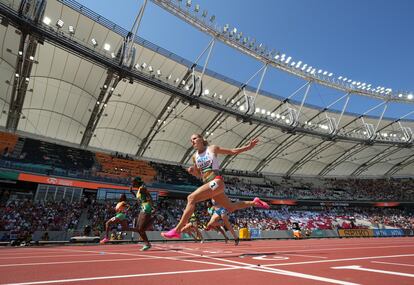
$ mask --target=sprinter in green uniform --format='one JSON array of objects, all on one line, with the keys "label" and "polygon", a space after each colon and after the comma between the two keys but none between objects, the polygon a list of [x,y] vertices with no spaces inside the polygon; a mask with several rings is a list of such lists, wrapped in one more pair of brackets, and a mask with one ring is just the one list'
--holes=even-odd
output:
[{"label": "sprinter in green uniform", "polygon": [[[134,230],[138,232],[144,242],[144,246],[141,249],[141,251],[145,251],[151,248],[151,243],[150,243],[146,234],[146,231],[152,223],[154,219],[152,215],[154,209],[152,199],[150,194],[140,177],[135,177],[132,181],[132,185],[130,188],[130,192],[136,197],[137,201],[140,205],[141,209],[140,213],[138,215],[137,222],[137,226]],[[133,187],[137,187],[138,191],[134,194]]]}]

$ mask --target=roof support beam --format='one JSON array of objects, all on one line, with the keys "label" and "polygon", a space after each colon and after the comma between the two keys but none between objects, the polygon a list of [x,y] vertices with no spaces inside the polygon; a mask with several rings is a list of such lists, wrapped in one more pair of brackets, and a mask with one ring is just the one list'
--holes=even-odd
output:
[{"label": "roof support beam", "polygon": [[95,130],[98,124],[103,112],[107,105],[112,95],[114,90],[121,79],[120,77],[115,75],[113,71],[108,70],[106,79],[105,79],[103,87],[101,87],[101,90],[93,109],[89,120],[80,143],[81,146],[86,148],[89,144]]},{"label": "roof support beam", "polygon": [[414,154],[407,157],[389,169],[384,175],[390,177],[398,172],[407,166],[413,163],[414,163]]},{"label": "roof support beam", "polygon": [[360,144],[356,144],[354,145],[344,152],[332,162],[327,165],[319,172],[318,176],[324,176],[334,169],[339,165],[346,161],[349,158],[358,153],[362,151],[369,146],[361,144]]},{"label": "roof support beam", "polygon": [[[351,176],[359,176],[369,168],[378,163],[382,162],[383,159],[397,152],[402,150],[402,148],[395,148],[392,146],[388,147],[382,151],[374,155],[367,161],[366,161],[351,173]],[[390,151],[387,150],[392,150]]]},{"label": "roof support beam", "polygon": [[296,136],[292,134],[288,134],[290,135],[281,143],[270,153],[268,154],[266,158],[262,159],[255,168],[254,171],[258,172],[262,170],[265,167],[273,160],[278,157],[278,155],[301,139],[304,136]]},{"label": "roof support beam", "polygon": [[302,167],[304,165],[308,162],[312,160],[317,154],[319,154],[334,145],[334,142],[330,141],[329,140],[327,144],[324,144],[328,141],[322,141],[317,145],[315,146],[307,153],[292,166],[286,173],[286,177],[289,177]]}]

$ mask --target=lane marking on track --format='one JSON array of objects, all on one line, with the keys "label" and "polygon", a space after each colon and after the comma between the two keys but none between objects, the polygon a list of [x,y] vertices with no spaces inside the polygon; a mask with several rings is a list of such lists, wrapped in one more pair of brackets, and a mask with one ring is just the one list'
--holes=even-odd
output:
[{"label": "lane marking on track", "polygon": [[304,255],[299,254],[295,254],[285,253],[285,255],[294,256],[303,257],[318,258],[323,259],[327,259],[327,257],[317,256],[312,255],[308,255],[304,254]]},{"label": "lane marking on track", "polygon": [[289,257],[281,256],[274,256],[260,255],[262,256],[258,256],[252,257],[252,259],[259,260],[285,260],[289,259]]},{"label": "lane marking on track", "polygon": [[361,271],[372,272],[386,274],[392,275],[396,275],[401,276],[414,278],[414,274],[405,273],[392,271],[379,270],[377,269],[365,268],[358,265],[351,265],[347,266],[343,266],[335,267],[330,267],[333,269],[345,269]]},{"label": "lane marking on track", "polygon": [[0,260],[3,259],[11,260],[16,259],[27,259],[42,258],[46,258],[65,257],[81,257],[79,256],[85,257],[98,255],[101,253],[96,253],[92,254],[92,253],[90,254],[81,254],[73,255],[69,254],[65,255],[44,255],[36,256],[32,255],[24,256],[19,256],[15,257],[15,256],[4,257],[0,257]]},{"label": "lane marking on track", "polygon": [[375,261],[371,261],[371,263],[385,264],[394,265],[403,266],[414,267],[414,265],[412,264],[395,263],[391,262],[385,262]]},{"label": "lane marking on track", "polygon": [[351,258],[334,259],[324,260],[308,261],[300,262],[281,263],[273,264],[267,264],[267,266],[278,266],[299,265],[309,264],[326,263],[332,262],[351,261],[359,260],[376,259],[388,258],[401,257],[410,257],[414,256],[414,254],[403,254],[401,255],[378,256],[361,257]]},{"label": "lane marking on track", "polygon": [[8,264],[0,265],[0,269],[2,267],[11,267],[30,266],[51,265],[73,264],[88,263],[110,262],[128,261],[132,261],[150,259],[154,259],[152,258],[132,258],[126,259],[128,258],[124,259],[108,259],[102,260],[104,259],[93,260],[89,260],[71,261],[51,262],[28,263],[16,264]]},{"label": "lane marking on track", "polygon": [[78,282],[85,281],[102,280],[113,279],[134,278],[139,277],[156,276],[169,275],[194,273],[205,272],[210,272],[230,270],[234,270],[239,268],[217,268],[215,269],[210,269],[194,270],[182,271],[162,272],[154,273],[136,274],[124,275],[104,276],[81,278],[68,279],[52,280],[38,281],[30,282],[12,283],[8,283],[4,285],[29,285],[42,284],[61,283]]},{"label": "lane marking on track", "polygon": [[279,269],[269,268],[266,265],[259,267],[253,264],[245,263],[237,261],[229,260],[222,258],[213,257],[209,256],[201,255],[188,252],[183,252],[183,254],[200,257],[208,259],[216,260],[229,263],[236,264],[240,266],[245,266],[241,269],[270,273],[289,276],[294,277],[300,278],[320,281],[330,283],[344,285],[359,285],[358,283],[354,283],[335,279],[329,278],[313,275]]}]

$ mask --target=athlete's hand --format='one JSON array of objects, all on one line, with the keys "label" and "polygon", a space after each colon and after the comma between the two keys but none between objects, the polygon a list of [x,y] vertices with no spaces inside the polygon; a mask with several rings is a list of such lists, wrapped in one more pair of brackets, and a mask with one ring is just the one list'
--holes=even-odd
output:
[{"label": "athlete's hand", "polygon": [[251,140],[248,146],[250,150],[251,149],[254,148],[258,143],[259,142],[259,138],[253,138],[255,139]]},{"label": "athlete's hand", "polygon": [[190,166],[190,168],[189,166],[187,170],[189,174],[194,175],[195,175],[195,167],[194,166]]}]

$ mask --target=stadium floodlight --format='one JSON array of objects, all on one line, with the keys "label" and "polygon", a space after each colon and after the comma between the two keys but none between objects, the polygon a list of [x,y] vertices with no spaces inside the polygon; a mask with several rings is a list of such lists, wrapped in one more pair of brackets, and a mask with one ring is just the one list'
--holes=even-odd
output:
[{"label": "stadium floodlight", "polygon": [[212,15],[210,18],[210,22],[214,22],[216,17],[214,16],[216,15]]},{"label": "stadium floodlight", "polygon": [[307,68],[307,64],[304,64],[302,67],[302,71],[303,71]]},{"label": "stadium floodlight", "polygon": [[162,74],[160,70],[158,69],[156,72],[156,73],[159,78]]},{"label": "stadium floodlight", "polygon": [[318,74],[322,73],[322,70],[320,68],[318,71]]},{"label": "stadium floodlight", "polygon": [[300,68],[300,67],[302,63],[302,61],[298,61],[296,64],[296,68]]},{"label": "stadium floodlight", "polygon": [[240,33],[236,35],[236,40],[238,41],[242,38],[243,34],[241,31]]},{"label": "stadium floodlight", "polygon": [[187,0],[186,5],[187,7],[191,7],[192,1],[193,0]]},{"label": "stadium floodlight", "polygon": [[64,24],[64,21],[60,19],[56,22],[56,26],[59,28],[63,28]]},{"label": "stadium floodlight", "polygon": [[206,11],[205,9],[202,13],[202,17],[205,17],[203,18],[207,17],[208,13],[207,9]]},{"label": "stadium floodlight", "polygon": [[309,66],[307,70],[305,71],[308,73],[312,70],[312,66]]},{"label": "stadium floodlight", "polygon": [[328,77],[332,77],[333,75],[332,71],[331,73],[328,74]]},{"label": "stadium floodlight", "polygon": [[338,80],[340,80],[344,77],[340,76],[339,75]]},{"label": "stadium floodlight", "polygon": [[148,70],[151,74],[153,72],[153,68],[154,67],[150,66],[149,65]]},{"label": "stadium floodlight", "polygon": [[223,33],[227,33],[229,28],[229,24],[226,24],[223,28]]},{"label": "stadium floodlight", "polygon": [[240,111],[244,111],[245,110],[245,106],[243,105],[242,104],[239,108]]},{"label": "stadium floodlight", "polygon": [[327,70],[326,72],[325,70],[323,73],[324,76],[328,74]]},{"label": "stadium floodlight", "polygon": [[141,65],[141,69],[145,69],[147,66],[147,65],[144,61]]},{"label": "stadium floodlight", "polygon": [[281,117],[280,114],[276,114],[276,118],[279,119]]},{"label": "stadium floodlight", "polygon": [[31,56],[28,58],[32,61],[34,61],[34,57],[32,56]]},{"label": "stadium floodlight", "polygon": [[200,9],[200,5],[198,4],[196,4],[194,10],[197,14],[198,13]]},{"label": "stadium floodlight", "polygon": [[412,95],[411,93],[407,95],[407,99],[412,100],[413,98],[413,93]]},{"label": "stadium floodlight", "polygon": [[244,37],[242,42],[245,46],[247,44],[248,40],[248,38],[246,37]]},{"label": "stadium floodlight", "polygon": [[95,48],[98,44],[95,38],[92,38],[91,41],[92,44]]},{"label": "stadium floodlight", "polygon": [[171,74],[167,76],[166,79],[168,81],[171,79],[172,75],[173,74]]},{"label": "stadium floodlight", "polygon": [[105,43],[103,47],[104,50],[109,51],[111,47],[110,44],[106,43]]},{"label": "stadium floodlight", "polygon": [[18,51],[18,53],[21,57],[23,55],[23,51]]},{"label": "stadium floodlight", "polygon": [[206,96],[208,96],[210,93],[209,89],[205,89],[204,94]]},{"label": "stadium floodlight", "polygon": [[47,25],[49,25],[51,23],[51,19],[50,18],[45,16],[43,19],[43,23]]},{"label": "stadium floodlight", "polygon": [[69,27],[68,25],[68,30],[71,35],[72,35],[76,32],[75,31],[74,27],[70,25]]},{"label": "stadium floodlight", "polygon": [[278,60],[280,56],[279,54],[276,54],[274,57],[275,60]]},{"label": "stadium floodlight", "polygon": [[404,95],[400,93],[398,95],[399,99],[400,98]]},{"label": "stadium floodlight", "polygon": [[[114,52],[112,52],[111,55],[112,58],[115,58],[116,56]],[[137,64],[136,64],[135,67],[137,70],[139,65]]]},{"label": "stadium floodlight", "polygon": [[285,63],[288,64],[289,64],[289,63],[292,58],[290,55],[286,60]]},{"label": "stadium floodlight", "polygon": [[30,78],[28,77],[25,78],[26,83],[28,83],[30,80]]},{"label": "stadium floodlight", "polygon": [[15,75],[16,78],[19,78],[20,75],[17,73]]}]

